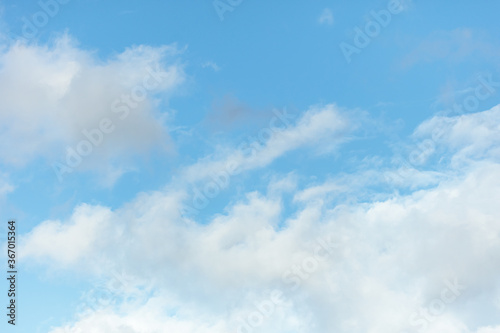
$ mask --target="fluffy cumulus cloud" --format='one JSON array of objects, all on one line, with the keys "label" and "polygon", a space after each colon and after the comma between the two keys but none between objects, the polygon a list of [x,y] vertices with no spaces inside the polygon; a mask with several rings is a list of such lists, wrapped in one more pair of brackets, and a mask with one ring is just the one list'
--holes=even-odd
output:
[{"label": "fluffy cumulus cloud", "polygon": [[169,139],[165,129],[165,105],[160,105],[155,96],[169,97],[185,79],[183,67],[178,58],[180,51],[174,46],[153,47],[137,46],[103,60],[94,51],[81,49],[69,36],[63,35],[48,46],[15,42],[0,49],[0,120],[2,127],[0,134],[1,163],[6,165],[23,166],[41,157],[53,164],[59,163],[67,168],[59,171],[63,175],[76,169],[105,169],[117,161],[132,154],[146,151],[152,146],[169,147]]},{"label": "fluffy cumulus cloud", "polygon": [[[149,333],[154,332],[396,332],[437,332],[490,333],[499,332],[499,320],[483,318],[484,311],[500,311],[499,295],[500,225],[497,204],[500,200],[500,168],[497,135],[500,124],[499,106],[487,111],[447,118],[435,117],[419,126],[413,136],[424,139],[434,136],[436,151],[446,151],[445,160],[426,166],[447,176],[429,186],[401,194],[394,194],[341,202],[325,194],[346,191],[346,186],[338,186],[333,178],[321,184],[299,184],[294,176],[269,184],[267,190],[247,192],[203,224],[178,212],[185,199],[186,187],[176,182],[157,192],[140,194],[132,201],[114,210],[99,206],[80,205],[66,221],[47,221],[34,228],[22,241],[22,260],[47,261],[54,265],[119,281],[121,286],[112,293],[118,302],[93,304],[73,322],[53,329],[50,333],[105,332]],[[331,139],[352,126],[333,105],[312,109],[285,129],[279,129],[282,136],[270,137],[261,148],[249,157],[242,157],[241,165],[262,166],[294,149]],[[187,185],[202,167],[215,168],[212,157],[187,168],[184,177]],[[382,172],[363,170],[359,181],[370,182],[370,177],[383,177]],[[222,157],[241,155],[236,149]],[[461,172],[456,171],[455,162],[461,160]]]}]

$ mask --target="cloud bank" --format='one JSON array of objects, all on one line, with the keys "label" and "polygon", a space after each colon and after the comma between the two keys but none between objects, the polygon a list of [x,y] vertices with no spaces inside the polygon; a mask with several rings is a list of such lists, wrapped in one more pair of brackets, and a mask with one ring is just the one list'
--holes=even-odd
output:
[{"label": "cloud bank", "polygon": [[[322,184],[299,184],[290,177],[286,183],[272,182],[265,191],[247,191],[204,224],[178,214],[185,198],[186,186],[166,186],[164,190],[140,194],[132,201],[115,210],[100,206],[79,205],[67,221],[45,221],[25,236],[22,249],[23,259],[111,279],[110,271],[118,271],[126,277],[125,289],[116,292],[127,294],[127,287],[135,291],[135,297],[110,305],[93,307],[72,323],[53,329],[50,333],[103,332],[162,332],[172,330],[178,332],[411,332],[416,331],[437,332],[448,331],[468,333],[500,332],[500,322],[482,315],[486,311],[499,311],[500,216],[496,208],[500,198],[500,171],[498,143],[500,105],[489,110],[455,117],[433,117],[415,129],[414,137],[424,139],[439,131],[435,150],[442,152],[442,159],[426,167],[430,170],[437,171],[447,176],[433,185],[404,194],[390,193],[384,197],[365,197],[362,185],[358,191],[363,200],[339,202],[325,193],[346,191],[345,187],[334,186],[335,180],[329,179]],[[281,133],[282,138],[271,138],[245,165],[262,166],[294,149],[337,137],[349,125],[331,105],[321,108],[313,107]],[[197,177],[204,178],[203,170],[216,170],[221,164],[210,157],[187,167],[184,175],[185,185]],[[379,170],[363,170],[359,181],[370,183],[370,177],[383,177]],[[222,160],[241,153],[236,149],[228,152]],[[291,200],[286,194],[290,192],[295,193]]]}]

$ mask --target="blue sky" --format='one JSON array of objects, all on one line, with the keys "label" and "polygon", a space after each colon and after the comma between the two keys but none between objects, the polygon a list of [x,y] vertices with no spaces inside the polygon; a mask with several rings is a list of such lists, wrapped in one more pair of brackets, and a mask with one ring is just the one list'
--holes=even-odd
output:
[{"label": "blue sky", "polygon": [[[410,0],[334,2],[220,0],[216,1],[142,1],[54,0],[23,2],[0,0],[0,221],[17,220],[19,245],[19,318],[15,330],[2,321],[2,331],[65,333],[88,332],[324,332],[441,330],[484,333],[500,332],[498,271],[499,215],[495,208],[499,198],[500,83],[498,3],[493,1],[446,3]],[[335,243],[335,250],[319,260],[315,245]],[[311,271],[303,276],[293,271],[294,264]],[[269,313],[259,310],[262,303],[274,304]],[[463,293],[449,286],[455,282],[467,287]],[[428,318],[419,314],[427,309],[432,312]],[[450,303],[441,295],[455,295]]]}]

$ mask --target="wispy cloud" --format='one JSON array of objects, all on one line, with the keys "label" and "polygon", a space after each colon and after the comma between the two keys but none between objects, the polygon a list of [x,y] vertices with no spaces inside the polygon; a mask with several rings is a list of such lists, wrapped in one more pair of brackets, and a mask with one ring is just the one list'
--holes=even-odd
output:
[{"label": "wispy cloud", "polygon": [[330,26],[334,24],[334,18],[333,13],[330,8],[325,8],[320,15],[318,19],[318,23],[322,25],[326,25]]},{"label": "wispy cloud", "polygon": [[210,68],[216,72],[217,72],[221,69],[216,63],[211,61],[206,61],[208,62],[203,63],[202,67],[205,68]]},{"label": "wispy cloud", "polygon": [[498,54],[499,48],[493,43],[489,42],[487,38],[479,32],[469,28],[459,28],[454,30],[442,31],[435,31],[423,41],[400,61],[401,68],[409,68],[421,63],[430,63],[440,61],[452,62],[456,64],[460,63],[471,57],[477,57],[491,61],[495,61],[495,54]]}]

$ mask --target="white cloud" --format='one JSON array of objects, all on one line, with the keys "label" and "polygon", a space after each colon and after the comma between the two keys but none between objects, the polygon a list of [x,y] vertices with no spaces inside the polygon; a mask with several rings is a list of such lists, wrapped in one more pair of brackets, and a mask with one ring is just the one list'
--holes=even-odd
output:
[{"label": "white cloud", "polygon": [[30,240],[24,250],[23,255],[35,258],[50,258],[54,261],[53,264],[65,266],[75,264],[82,258],[89,259],[95,253],[93,249],[97,244],[100,234],[106,234],[107,227],[110,223],[111,213],[108,208],[85,205],[76,208],[69,221],[62,223],[59,221],[45,221],[26,236]]},{"label": "white cloud", "polygon": [[498,161],[500,157],[499,142],[500,144],[500,104],[486,111],[451,117],[434,117],[423,123],[415,130],[414,137],[419,138],[430,138],[446,152],[450,158],[452,165],[458,168],[466,164],[471,160],[492,159]]},{"label": "white cloud", "polygon": [[[103,309],[89,314],[81,318],[78,322],[73,325],[69,324],[59,328],[52,329],[49,333],[81,333],[85,332],[100,333],[153,333],[158,332],[195,333],[216,333],[229,332],[222,320],[216,321],[211,320],[204,315],[200,315],[196,318],[191,317],[185,318],[189,310],[186,309],[179,311],[167,301],[166,294],[161,297],[154,297],[148,300],[147,303],[138,305],[134,304],[134,308],[128,308],[124,307],[119,313],[111,311],[110,309]],[[169,317],[165,314],[172,311],[177,312],[176,316]]]},{"label": "white cloud", "polygon": [[318,19],[318,23],[324,25],[333,25],[334,21],[333,13],[332,12],[329,8],[325,8],[322,12]]},{"label": "white cloud", "polygon": [[[278,201],[255,194],[249,195],[247,201],[237,204],[225,215],[216,217],[207,225],[187,225],[172,213],[173,196],[154,194],[139,198],[129,207],[111,214],[98,207],[89,207],[84,219],[76,223],[82,214],[78,209],[64,226],[45,223],[38,227],[27,237],[23,260],[29,255],[84,267],[103,258],[125,269],[127,273],[146,281],[153,279],[155,287],[176,295],[173,307],[188,308],[194,311],[185,320],[185,332],[196,332],[193,323],[210,309],[209,323],[234,323],[242,313],[253,311],[253,306],[240,302],[253,292],[265,299],[265,291],[277,287],[285,291],[294,306],[282,310],[288,312],[282,323],[287,323],[286,318],[295,318],[296,322],[290,329],[315,323],[318,331],[331,330],[350,332],[354,328],[366,330],[372,327],[397,331],[406,329],[408,317],[440,294],[446,279],[455,276],[470,290],[492,290],[499,287],[497,277],[500,272],[493,263],[500,260],[500,230],[496,205],[500,197],[500,165],[480,166],[464,179],[455,179],[436,188],[381,202],[327,210],[312,203],[285,219],[283,230],[276,227],[283,212]],[[329,260],[319,262],[320,268],[303,281],[298,291],[291,292],[291,283],[282,281],[283,273],[309,256],[314,255],[314,241],[329,233],[337,236],[341,245]],[[131,332],[149,332],[146,328],[140,329],[140,324],[159,330],[159,324],[180,320],[166,312],[151,320],[129,313],[125,316],[114,313],[94,313],[75,325],[83,328],[91,321],[109,331],[130,325]],[[459,326],[474,325],[474,313],[482,310],[468,307],[469,316],[465,322],[451,304],[447,316],[439,317],[438,324],[450,320]],[[113,226],[106,231],[108,238],[105,243],[95,243],[104,226]],[[456,301],[462,307],[479,294],[470,293]],[[227,315],[225,305],[236,302]],[[105,219],[90,219],[102,215]]]},{"label": "white cloud", "polygon": [[264,167],[288,152],[304,147],[314,146],[316,151],[323,152],[330,151],[346,140],[346,134],[356,128],[357,124],[350,120],[340,108],[335,105],[313,106],[308,110],[293,124],[294,117],[284,111],[276,111],[281,116],[276,116],[271,119],[268,127],[261,129],[254,142],[244,142],[235,150],[224,151],[216,157],[210,157],[202,159],[197,163],[186,168],[184,172],[183,178],[190,182],[195,182],[227,169],[227,165],[231,164],[240,172]]},{"label": "white cloud", "polygon": [[479,333],[499,333],[500,331],[500,326],[496,326],[498,327],[487,327],[481,328],[476,332]]},{"label": "white cloud", "polygon": [[[175,46],[158,47],[136,46],[103,61],[93,52],[79,48],[71,38],[65,35],[56,40],[51,46],[39,46],[17,42],[1,50],[0,57],[0,98],[2,102],[0,109],[0,119],[3,129],[0,135],[1,162],[10,165],[23,166],[39,157],[44,157],[49,162],[66,162],[66,148],[77,149],[81,140],[88,140],[82,131],[98,129],[103,118],[109,118],[114,127],[112,132],[103,136],[102,143],[93,147],[93,151],[78,167],[82,169],[107,169],[119,160],[123,164],[128,162],[127,157],[145,151],[154,146],[169,148],[169,141],[162,115],[154,98],[155,94],[162,94],[166,97],[170,96],[183,81],[185,76],[182,65],[176,60],[179,52]],[[140,95],[142,89],[146,89],[147,97],[135,106],[134,97]],[[132,95],[131,107],[119,100],[126,95]]]},{"label": "white cloud", "polygon": [[[291,306],[280,307],[258,329],[263,332],[336,332],[370,331],[398,332],[415,330],[425,323],[411,325],[408,321],[442,297],[442,289],[458,283],[456,299],[445,304],[445,311],[428,323],[430,332],[449,330],[456,332],[495,332],[490,328],[481,328],[482,311],[496,303],[495,291],[499,290],[500,228],[497,204],[500,199],[500,165],[493,154],[485,153],[468,162],[467,168],[457,174],[452,167],[436,186],[380,200],[357,201],[338,203],[324,195],[337,189],[331,179],[294,195],[300,205],[285,209],[283,204],[287,197],[277,189],[289,190],[297,187],[292,175],[282,183],[276,182],[269,186],[269,193],[250,192],[227,207],[225,213],[213,216],[204,225],[180,216],[178,210],[186,193],[168,185],[164,191],[140,195],[130,203],[114,211],[98,206],[82,206],[65,222],[44,222],[23,238],[22,260],[38,259],[104,276],[115,268],[152,287],[156,292],[141,304],[120,303],[119,308],[98,309],[65,328],[54,329],[52,333],[74,333],[86,330],[92,322],[95,332],[159,332],[170,329],[182,332],[235,332],[240,322],[256,309],[254,301],[265,300],[271,289],[281,289]],[[334,107],[327,107],[307,114],[292,127],[283,131],[287,140],[270,139],[253,163],[257,166],[291,149],[326,137],[342,126]],[[498,145],[493,132],[500,122],[495,109],[445,122],[443,141],[450,147],[459,140],[453,154],[461,154],[464,148],[474,143],[486,153]],[[331,254],[318,258],[318,243],[332,241]],[[433,128],[437,118],[430,120],[417,129],[415,135],[423,135]],[[473,133],[464,139],[458,133]]]},{"label": "white cloud", "polygon": [[216,72],[220,70],[220,68],[216,63],[211,61],[209,61],[205,62],[202,66],[204,68],[210,68],[214,70]]}]

